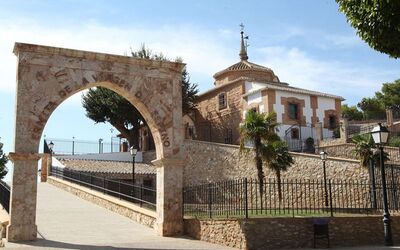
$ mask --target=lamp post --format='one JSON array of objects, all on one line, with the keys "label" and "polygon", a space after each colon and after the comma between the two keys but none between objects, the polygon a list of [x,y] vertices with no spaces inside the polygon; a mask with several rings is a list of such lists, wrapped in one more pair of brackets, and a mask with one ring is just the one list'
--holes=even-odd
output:
[{"label": "lamp post", "polygon": [[326,152],[322,151],[321,153],[320,151],[320,157],[323,163],[323,168],[324,184],[325,200],[325,205],[327,208],[328,204],[328,196],[327,187],[326,170],[326,162],[328,154]]},{"label": "lamp post", "polygon": [[50,152],[50,175],[52,172],[52,157],[54,145],[55,144],[51,141],[48,145]]},{"label": "lamp post", "polygon": [[132,146],[130,149],[130,152],[132,156],[132,185],[136,184],[135,183],[135,158],[137,153],[137,149]]},{"label": "lamp post", "polygon": [[386,186],[386,180],[384,164],[384,156],[383,145],[388,141],[389,132],[387,128],[378,123],[378,125],[371,130],[371,134],[375,144],[379,147],[380,151],[380,160],[381,176],[382,188],[383,200],[384,212],[383,216],[384,232],[384,242],[385,246],[393,246],[391,227],[390,220],[390,215],[388,207],[387,191]]}]

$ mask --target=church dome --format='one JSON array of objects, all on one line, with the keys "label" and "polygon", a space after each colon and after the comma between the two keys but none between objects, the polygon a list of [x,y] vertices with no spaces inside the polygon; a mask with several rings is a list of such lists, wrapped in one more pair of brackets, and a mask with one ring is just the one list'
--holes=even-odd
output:
[{"label": "church dome", "polygon": [[244,79],[251,81],[264,82],[269,82],[280,83],[279,79],[270,68],[265,67],[248,61],[247,49],[247,45],[244,40],[248,40],[248,37],[243,35],[244,33],[242,29],[241,34],[241,49],[239,54],[241,61],[237,63],[232,65],[225,69],[214,74],[215,84],[218,86],[239,79],[239,78]]}]

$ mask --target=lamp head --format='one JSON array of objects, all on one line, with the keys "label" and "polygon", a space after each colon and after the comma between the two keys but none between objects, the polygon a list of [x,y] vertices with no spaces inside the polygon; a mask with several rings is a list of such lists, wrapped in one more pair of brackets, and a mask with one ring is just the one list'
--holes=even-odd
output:
[{"label": "lamp head", "polygon": [[328,153],[324,151],[322,151],[321,150],[320,155],[321,160],[326,161],[328,156]]},{"label": "lamp head", "polygon": [[387,128],[380,123],[378,123],[378,125],[373,128],[370,132],[375,143],[375,144],[380,145],[387,143],[389,135],[389,132]]},{"label": "lamp head", "polygon": [[49,149],[52,151],[54,147],[54,143],[51,141],[48,145]]},{"label": "lamp head", "polygon": [[135,157],[137,153],[137,149],[132,146],[130,149],[130,151],[131,155]]}]

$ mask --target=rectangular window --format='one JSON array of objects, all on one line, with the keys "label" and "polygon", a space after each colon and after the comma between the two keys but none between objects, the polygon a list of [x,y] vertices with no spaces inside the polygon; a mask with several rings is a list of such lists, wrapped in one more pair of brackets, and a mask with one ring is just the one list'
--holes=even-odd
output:
[{"label": "rectangular window", "polygon": [[218,96],[218,104],[219,110],[226,108],[227,106],[226,93],[220,93]]},{"label": "rectangular window", "polygon": [[290,119],[297,120],[298,118],[298,105],[296,104],[289,104],[288,108],[289,116]]},{"label": "rectangular window", "polygon": [[336,116],[332,115],[330,116],[329,117],[329,128],[331,129],[335,129],[337,126]]},{"label": "rectangular window", "polygon": [[291,131],[291,138],[294,139],[299,139],[299,129],[297,128],[293,128]]}]

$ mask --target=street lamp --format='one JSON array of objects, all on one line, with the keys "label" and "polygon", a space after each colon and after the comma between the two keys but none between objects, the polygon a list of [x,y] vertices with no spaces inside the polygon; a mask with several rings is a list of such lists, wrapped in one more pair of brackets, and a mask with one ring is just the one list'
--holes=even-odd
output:
[{"label": "street lamp", "polygon": [[323,163],[323,169],[324,183],[325,199],[325,205],[327,208],[328,204],[328,196],[327,187],[326,170],[326,162],[328,155],[328,153],[323,151],[321,152],[320,153],[320,157]]},{"label": "street lamp", "polygon": [[52,155],[54,146],[54,143],[51,141],[48,145],[48,146],[50,150],[50,155]]},{"label": "street lamp", "polygon": [[52,175],[52,157],[54,145],[55,144],[51,141],[48,145],[50,153],[50,161],[49,159],[50,163],[50,172]]},{"label": "street lamp", "polygon": [[135,158],[137,153],[137,149],[132,146],[130,149],[130,153],[132,156],[132,185],[136,184],[135,183]]},{"label": "street lamp", "polygon": [[390,212],[389,214],[387,195],[385,170],[384,165],[384,154],[383,147],[385,143],[386,143],[388,139],[389,133],[388,129],[380,123],[370,131],[375,144],[379,147],[380,151],[380,162],[381,174],[382,190],[383,198],[384,212],[383,217],[385,242],[383,243],[387,246],[393,246],[391,227],[390,220]]}]

